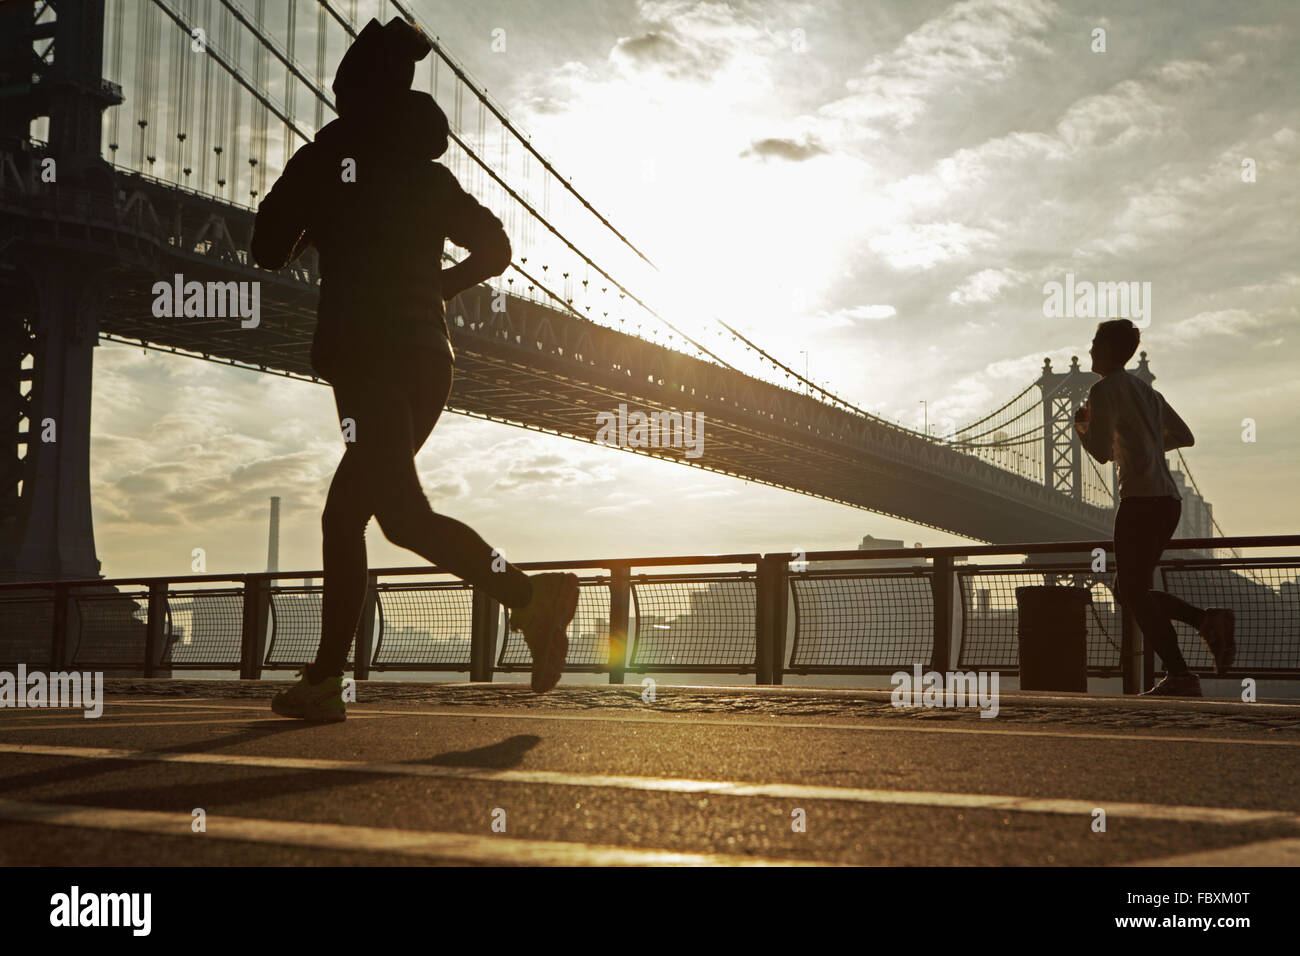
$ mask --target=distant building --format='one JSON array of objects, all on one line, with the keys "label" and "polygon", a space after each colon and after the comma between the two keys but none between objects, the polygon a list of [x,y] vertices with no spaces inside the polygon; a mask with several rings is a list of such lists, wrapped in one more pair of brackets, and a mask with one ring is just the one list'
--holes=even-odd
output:
[{"label": "distant building", "polygon": [[[808,561],[809,570],[849,569],[860,568],[926,566],[929,562],[926,557],[919,555],[912,556],[880,559],[867,558],[831,561]],[[859,551],[897,550],[906,548],[904,541],[892,539],[878,539],[868,534],[863,537],[857,547]]]},{"label": "distant building", "polygon": [[[1213,524],[1212,505],[1190,487],[1184,474],[1179,469],[1171,469],[1171,474],[1182,498],[1182,508],[1179,522],[1173,538],[1200,538],[1214,536]],[[1207,550],[1181,550],[1175,552],[1171,552],[1171,556],[1187,556],[1212,557],[1211,552]]]}]

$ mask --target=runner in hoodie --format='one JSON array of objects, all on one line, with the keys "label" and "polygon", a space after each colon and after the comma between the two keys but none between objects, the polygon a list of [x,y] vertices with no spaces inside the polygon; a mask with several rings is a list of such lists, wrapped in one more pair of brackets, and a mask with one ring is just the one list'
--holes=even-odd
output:
[{"label": "runner in hoodie", "polygon": [[1166,676],[1145,694],[1202,697],[1198,678],[1189,669],[1181,653],[1171,619],[1195,626],[1212,654],[1218,675],[1224,676],[1235,655],[1234,614],[1229,609],[1196,608],[1176,596],[1151,588],[1152,576],[1163,551],[1177,529],[1182,501],[1165,459],[1165,451],[1194,445],[1193,433],[1158,391],[1123,368],[1137,350],[1141,333],[1128,319],[1100,322],[1091,346],[1092,371],[1103,377],[1091,387],[1087,402],[1077,410],[1075,422],[1084,448],[1100,463],[1116,461],[1120,501],[1114,524],[1116,571],[1115,593],[1119,601],[1134,614],[1145,638],[1151,642],[1165,666]]},{"label": "runner in hoodie", "polygon": [[[274,712],[310,720],[345,720],[341,678],[360,618],[367,584],[366,525],[374,515],[387,539],[484,590],[510,610],[510,628],[522,631],[533,658],[532,689],[544,693],[559,681],[567,653],[567,628],[576,608],[578,581],[572,573],[528,576],[502,559],[470,526],[431,510],[413,461],[443,411],[451,389],[454,359],[443,302],[503,271],[511,262],[511,246],[500,220],[463,190],[451,172],[434,160],[448,148],[448,120],[429,95],[409,90],[415,64],[431,48],[423,35],[396,18],[385,28],[372,20],[346,54],[333,84],[340,115],[295,154],[257,212],[251,252],[260,267],[281,269],[310,244],[318,249],[322,282],[311,360],[315,372],[332,385],[346,445],[322,515],[324,581],[320,648],[295,685],[272,700]],[[470,253],[450,268],[440,268],[445,238]]]}]

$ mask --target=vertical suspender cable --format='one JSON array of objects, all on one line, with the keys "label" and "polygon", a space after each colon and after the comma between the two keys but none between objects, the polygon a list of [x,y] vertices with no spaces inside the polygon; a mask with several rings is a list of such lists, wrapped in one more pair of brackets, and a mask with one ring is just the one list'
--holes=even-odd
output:
[{"label": "vertical suspender cable", "polygon": [[[210,189],[208,174],[208,146],[210,134],[211,86],[211,60],[204,52],[199,68],[202,76],[202,93],[200,101],[199,141],[196,147],[199,154],[198,182],[202,190]],[[203,23],[211,25],[211,0],[204,0],[203,15]]]},{"label": "vertical suspender cable", "polygon": [[[288,0],[287,29],[288,33],[286,49],[287,59],[294,61],[296,31],[296,12],[297,0]],[[297,80],[286,66],[285,71],[285,94],[286,112],[291,120],[295,118],[295,107]],[[284,127],[283,153],[282,168],[288,164],[296,146],[295,135],[291,127]]]},{"label": "vertical suspender cable", "polygon": [[149,164],[151,173],[157,158],[157,133],[160,123],[157,116],[157,100],[162,48],[161,17],[156,8],[150,7],[148,46],[146,51],[148,102],[148,116],[154,119],[146,128],[146,148],[145,159]]},{"label": "vertical suspender cable", "polygon": [[[225,155],[228,138],[228,122],[230,91],[234,82],[227,72],[223,70],[216,74],[216,108],[213,127],[213,135],[214,143],[212,151],[215,159],[215,169],[214,182],[219,192],[227,183],[226,169],[230,158]],[[224,15],[224,11],[217,11],[220,18],[220,34],[222,49],[229,49],[229,38],[228,17]]]},{"label": "vertical suspender cable", "polygon": [[[190,142],[193,123],[192,111],[194,98],[192,72],[192,62],[194,55],[191,45],[193,37],[183,37],[180,45],[176,48],[180,60],[179,75],[180,83],[179,88],[180,100],[176,131],[178,147],[178,160],[177,165],[184,184],[188,186],[192,169],[189,159],[191,152]],[[186,0],[186,15],[189,19],[197,0]]]},{"label": "vertical suspender cable", "polygon": [[150,4],[137,8],[136,34],[135,105],[136,124],[138,132],[136,136],[135,165],[138,170],[143,170],[146,147],[145,131],[149,121],[148,117],[147,60],[149,21],[153,9]]},{"label": "vertical suspender cable", "polygon": [[[239,162],[241,98],[241,89],[232,79],[230,121],[227,152],[228,183],[231,189],[229,195],[232,200],[237,201],[239,183],[241,172]],[[241,33],[237,28],[231,26],[227,17],[227,29],[230,36],[229,46],[231,62],[239,69],[241,68]]]},{"label": "vertical suspender cable", "polygon": [[[250,205],[255,205],[257,197],[262,194],[262,186],[265,174],[265,161],[267,145],[268,111],[260,101],[255,100],[251,107],[253,114],[252,140],[249,159],[250,174],[249,189]],[[256,43],[254,47],[254,88],[263,92],[267,86],[266,49],[264,44]],[[256,30],[259,35],[265,35],[265,0],[256,0],[254,17]]]},{"label": "vertical suspender cable", "polygon": [[[317,37],[315,74],[314,78],[317,88],[323,88],[324,84],[327,31],[327,14],[324,6],[318,6],[317,25]],[[315,121],[313,135],[322,128],[324,103],[319,97],[315,97]]]},{"label": "vertical suspender cable", "polygon": [[[477,135],[479,155],[486,155],[486,117],[483,102],[479,98],[478,105]],[[486,188],[485,178],[480,166],[477,170],[478,191],[479,195],[483,195]]]},{"label": "vertical suspender cable", "polygon": [[[111,19],[113,40],[110,49],[110,80],[119,84],[123,84],[122,69],[122,39],[124,28],[124,18],[125,0],[112,0],[113,6]],[[116,164],[117,151],[120,145],[120,121],[123,107],[119,106],[112,107],[109,146],[111,155],[110,162]]]},{"label": "vertical suspender cable", "polygon": [[[175,137],[180,130],[179,123],[181,83],[182,51],[187,41],[179,32],[168,31],[166,40],[161,45],[160,54],[166,52],[167,66],[167,84],[163,99],[159,125],[164,136],[163,147],[164,154],[160,174],[179,183],[179,149],[181,141]],[[187,13],[184,0],[178,0],[183,15]]]}]

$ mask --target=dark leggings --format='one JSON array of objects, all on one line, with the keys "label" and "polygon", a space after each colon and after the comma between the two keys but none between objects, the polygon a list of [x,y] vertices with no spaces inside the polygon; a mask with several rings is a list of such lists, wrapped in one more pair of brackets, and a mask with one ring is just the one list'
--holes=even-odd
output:
[{"label": "dark leggings", "polygon": [[307,670],[310,681],[342,675],[360,618],[367,585],[366,526],[373,515],[387,539],[483,590],[506,607],[519,607],[531,600],[531,583],[524,573],[504,561],[470,526],[434,512],[423,492],[414,459],[440,417],[452,387],[452,363],[442,353],[426,349],[408,349],[353,368],[333,381],[336,404],[347,447],[332,480],[322,518],[324,570],[321,643],[315,661]]},{"label": "dark leggings", "polygon": [[1116,594],[1120,602],[1133,613],[1145,638],[1150,641],[1169,675],[1179,676],[1187,674],[1189,670],[1179,648],[1171,620],[1179,620],[1199,629],[1204,617],[1204,611],[1169,593],[1153,589],[1151,583],[1156,566],[1179,521],[1181,502],[1173,497],[1132,497],[1122,499],[1115,519],[1114,538],[1116,561]]}]

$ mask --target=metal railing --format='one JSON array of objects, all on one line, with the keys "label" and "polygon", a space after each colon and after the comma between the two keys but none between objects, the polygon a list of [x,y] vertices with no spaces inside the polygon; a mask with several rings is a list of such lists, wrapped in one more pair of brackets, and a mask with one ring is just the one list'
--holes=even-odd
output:
[{"label": "metal railing", "polygon": [[[1087,623],[1089,675],[1123,678],[1125,692],[1135,692],[1155,679],[1155,659],[1134,623],[1113,598],[1109,540],[892,550],[727,554],[521,564],[526,571],[567,570],[580,573],[580,601],[570,632],[569,672],[601,674],[620,684],[627,673],[754,674],[758,684],[781,684],[787,675],[890,673],[919,663],[931,669],[1018,671],[1016,586],[1045,584],[1088,588],[1093,600]],[[179,670],[237,670],[243,679],[258,679],[264,670],[296,669],[313,658],[319,637],[321,588],[289,580],[321,576],[321,571],[0,584],[0,661],[37,667],[118,670],[153,676]],[[503,609],[485,593],[456,579],[423,580],[441,573],[434,567],[373,570],[350,662],[358,680],[383,671],[467,672],[473,682],[531,668],[530,654],[520,635],[506,630]],[[1231,607],[1237,613],[1238,653],[1232,676],[1300,678],[1300,557],[1215,559],[1194,554],[1215,549],[1299,548],[1300,535],[1175,540],[1160,565],[1158,585],[1200,606]],[[1180,643],[1193,669],[1209,675],[1212,663],[1193,630],[1178,624]],[[1023,563],[970,563],[972,559],[1025,556]]]}]

